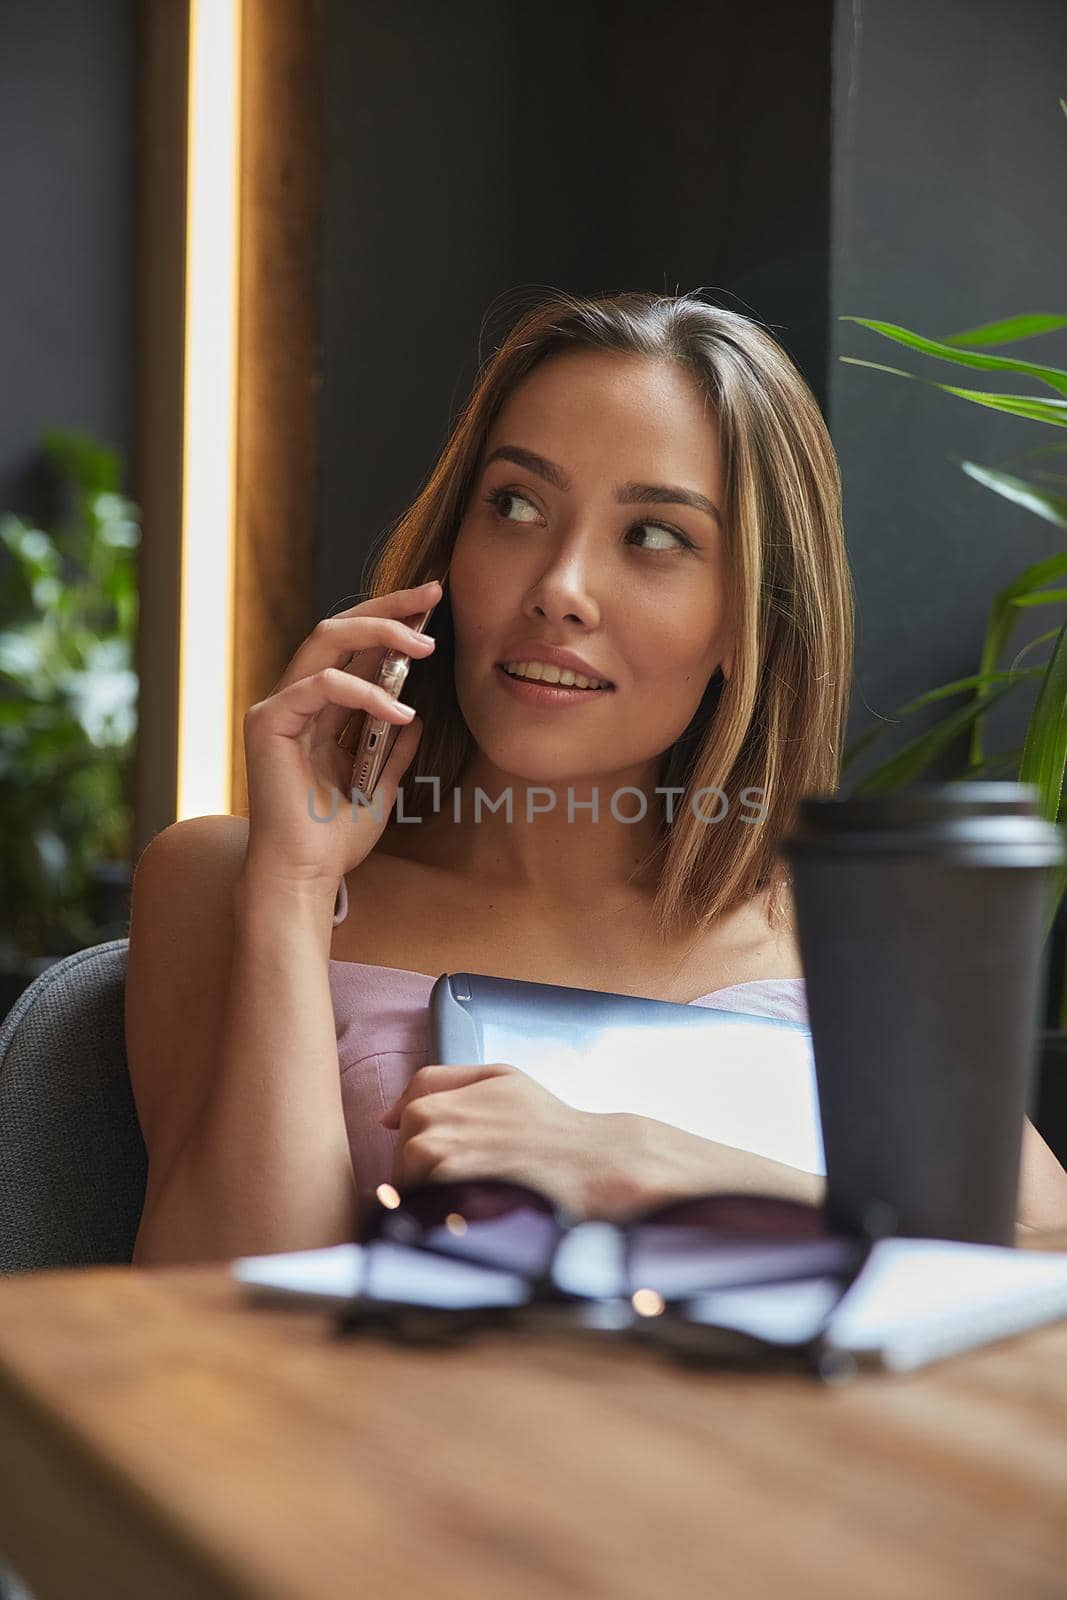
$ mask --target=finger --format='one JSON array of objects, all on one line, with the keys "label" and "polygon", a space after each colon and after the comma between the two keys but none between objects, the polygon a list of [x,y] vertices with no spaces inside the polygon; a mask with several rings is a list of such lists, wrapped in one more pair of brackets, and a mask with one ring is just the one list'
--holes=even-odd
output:
[{"label": "finger", "polygon": [[[343,667],[351,665],[352,674],[373,676],[386,650],[395,650],[418,660],[433,654],[436,642],[421,637],[417,626],[425,612],[405,612],[401,616],[393,617],[372,614],[323,619],[297,649],[276,686],[274,693],[303,677],[330,666]],[[364,673],[354,664],[358,659],[365,668]]]},{"label": "finger", "polygon": [[[360,732],[358,721],[359,712],[354,714],[349,706],[326,707],[318,716],[315,727],[315,744],[330,742],[337,743],[351,754],[355,753]],[[373,656],[366,653],[359,666],[355,665],[356,657],[344,658],[344,663],[339,669],[366,682],[377,683],[378,669],[384,656],[384,651],[376,651]],[[396,698],[403,700],[405,691],[402,687]]]},{"label": "finger", "polygon": [[405,711],[400,702],[369,680],[346,673],[335,667],[327,667],[289,685],[250,708],[246,715],[246,721],[250,727],[291,738],[299,737],[309,719],[328,706],[345,706],[354,711],[367,711],[399,726],[406,726],[412,719],[415,710]]},{"label": "finger", "polygon": [[[420,631],[425,629],[443,594],[443,585],[434,579],[422,585],[373,597],[324,620],[319,626],[335,623],[346,629],[373,619],[391,620]],[[365,646],[357,644],[356,653],[361,653]]]},{"label": "finger", "polygon": [[423,612],[438,601],[443,591],[441,580],[431,579],[418,585],[389,592],[380,596],[373,596],[335,615],[342,618],[366,613],[370,607],[377,615],[400,616],[413,612]]},{"label": "finger", "polygon": [[433,1093],[444,1092],[478,1079],[470,1075],[480,1073],[480,1066],[454,1066],[434,1065],[423,1067],[416,1072],[396,1101],[384,1111],[380,1119],[382,1126],[391,1129],[398,1129],[404,1112],[410,1104]]},{"label": "finger", "polygon": [[404,1110],[414,1101],[430,1094],[446,1092],[471,1085],[502,1074],[513,1069],[502,1063],[480,1063],[476,1064],[431,1064],[418,1069],[401,1095],[380,1117],[382,1127],[394,1129],[399,1127]]},{"label": "finger", "polygon": [[418,1151],[412,1153],[408,1145],[402,1145],[396,1150],[391,1175],[391,1182],[402,1196],[407,1190],[416,1188],[429,1181],[432,1175],[432,1164],[427,1160],[422,1159]]},{"label": "finger", "polygon": [[391,1175],[392,1184],[403,1194],[407,1190],[431,1181],[437,1176],[441,1160],[440,1153],[434,1147],[432,1139],[422,1134],[400,1142],[395,1151]]},{"label": "finger", "polygon": [[519,1069],[507,1063],[482,1063],[467,1065],[434,1065],[421,1068],[394,1104],[385,1110],[380,1119],[381,1125],[388,1129],[399,1129],[405,1111],[409,1105],[433,1095],[452,1092],[510,1074],[517,1074]]}]

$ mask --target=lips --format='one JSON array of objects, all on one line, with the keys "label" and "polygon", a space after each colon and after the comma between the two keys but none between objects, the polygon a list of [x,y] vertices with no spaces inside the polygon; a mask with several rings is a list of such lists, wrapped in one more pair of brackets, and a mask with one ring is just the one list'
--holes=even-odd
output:
[{"label": "lips", "polygon": [[544,643],[520,640],[508,646],[507,651],[495,664],[503,669],[508,665],[524,662],[551,666],[563,671],[569,670],[593,680],[603,681],[614,689],[614,683],[605,672],[599,670],[574,651]]},{"label": "lips", "polygon": [[492,669],[499,674],[504,691],[517,701],[531,707],[551,708],[576,707],[610,695],[611,690],[594,690],[524,679],[509,675],[503,667],[498,664]]},{"label": "lips", "polygon": [[[554,678],[547,676],[533,676],[515,671],[514,666],[498,665],[498,669],[512,681],[552,689],[568,690],[585,694],[604,693],[611,692],[612,686],[605,681],[576,682],[564,683],[560,677]],[[576,678],[583,675],[572,672],[571,677]],[[561,672],[565,669],[556,669]]]}]

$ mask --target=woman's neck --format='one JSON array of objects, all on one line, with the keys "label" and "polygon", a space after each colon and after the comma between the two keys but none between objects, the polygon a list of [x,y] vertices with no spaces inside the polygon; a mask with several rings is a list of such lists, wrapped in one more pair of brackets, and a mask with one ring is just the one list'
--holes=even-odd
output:
[{"label": "woman's neck", "polygon": [[662,803],[650,779],[643,785],[631,774],[577,782],[537,783],[484,769],[468,771],[451,790],[441,792],[438,809],[417,823],[398,822],[390,831],[390,849],[398,855],[444,867],[484,886],[522,895],[541,906],[633,900],[654,893],[654,876],[644,865],[662,835]]}]

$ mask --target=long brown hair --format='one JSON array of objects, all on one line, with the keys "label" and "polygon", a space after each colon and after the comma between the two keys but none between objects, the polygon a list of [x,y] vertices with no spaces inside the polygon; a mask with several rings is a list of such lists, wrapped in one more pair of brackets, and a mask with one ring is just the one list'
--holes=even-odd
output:
[{"label": "long brown hair", "polygon": [[[506,400],[537,364],[555,353],[580,348],[638,355],[680,364],[693,375],[714,408],[725,475],[723,515],[734,622],[734,664],[729,680],[716,671],[689,726],[665,755],[661,785],[684,789],[669,826],[663,811],[656,843],[637,870],[656,884],[653,919],[661,934],[704,928],[766,889],[771,920],[779,926],[789,870],[777,847],[793,823],[799,797],[836,791],[852,670],[855,599],[842,530],[839,471],[824,419],[807,384],[777,342],[752,319],[693,297],[628,292],[590,299],[559,292],[522,313],[476,376],[473,390],[424,487],[373,556],[366,594],[376,596],[445,574],[492,423]],[[443,803],[476,747],[454,694],[452,619],[447,588],[434,619],[437,648],[409,679],[408,697],[425,723],[419,748],[402,781],[406,815],[425,815],[434,802],[431,783],[415,784],[417,776],[438,776]],[[713,785],[726,792],[730,801],[720,821],[700,820],[691,803],[698,791]]]}]

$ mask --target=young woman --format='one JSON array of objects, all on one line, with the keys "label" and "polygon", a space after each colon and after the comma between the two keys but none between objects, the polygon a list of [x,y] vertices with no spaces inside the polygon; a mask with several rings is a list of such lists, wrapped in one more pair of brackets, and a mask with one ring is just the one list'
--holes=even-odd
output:
[{"label": "young woman", "polygon": [[[494,1173],[552,1192],[581,1214],[618,1215],[680,1194],[742,1188],[820,1200],[822,1178],[640,1117],[577,1113],[508,1064],[446,1067],[427,1061],[426,1000],[436,975],[454,969],[806,1018],[781,842],[801,795],[835,791],[852,665],[853,607],[834,454],[815,399],[778,345],[752,321],[692,298],[633,293],[589,301],[559,295],[522,316],[487,365],[426,486],[379,553],[366,601],[318,624],[275,687],[244,719],[250,816],[193,818],[164,830],[143,853],[135,876],[126,995],[129,1066],[149,1156],[148,1188],[135,1261],[191,1260],[323,1245],[353,1237],[356,1200],[378,1187]],[[349,805],[351,766],[336,738],[351,715],[372,708],[400,727],[372,809]],[[1067,1225],[1067,1175],[1028,1122],[1018,1216],[1029,1227]],[[372,683],[386,648],[413,656],[406,711]],[[434,643],[408,626],[435,601]]]}]

